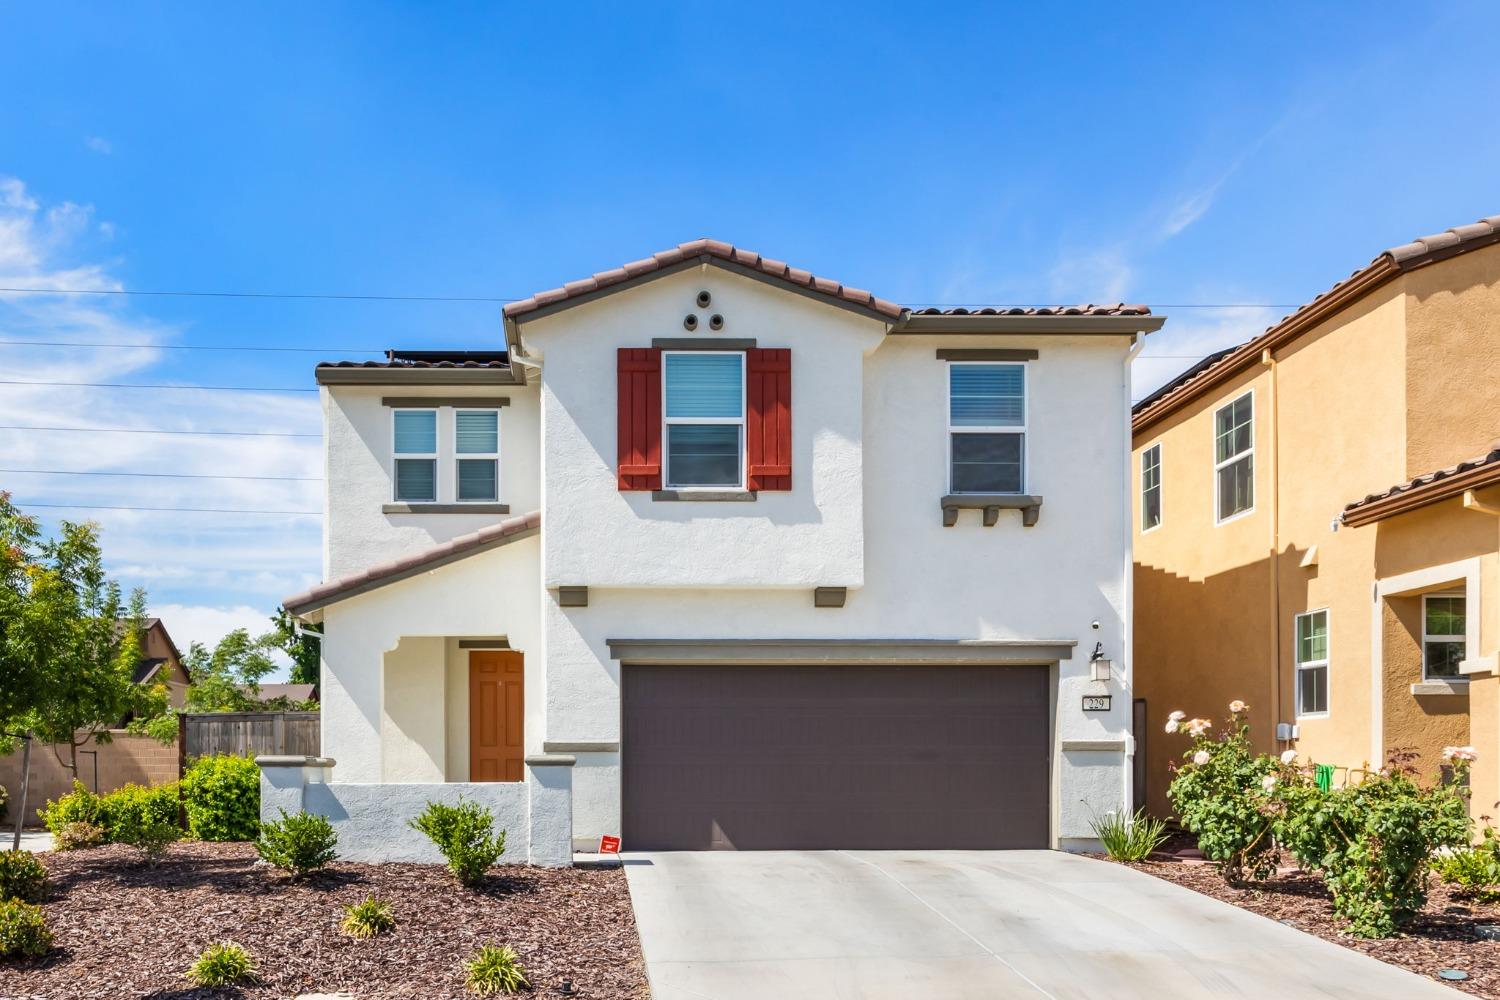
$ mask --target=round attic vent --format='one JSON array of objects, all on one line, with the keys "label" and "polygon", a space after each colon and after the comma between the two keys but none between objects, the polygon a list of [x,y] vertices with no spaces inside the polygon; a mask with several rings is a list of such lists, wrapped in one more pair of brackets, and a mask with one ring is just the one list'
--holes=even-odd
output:
[{"label": "round attic vent", "polygon": [[710,304],[712,299],[709,290],[703,290],[698,293],[696,300],[699,307],[704,308]]},{"label": "round attic vent", "polygon": [[695,330],[698,324],[698,317],[694,314],[687,314],[683,321],[683,325],[686,330],[691,331]]},{"label": "round attic vent", "polygon": [[723,328],[724,324],[724,317],[720,314],[713,314],[709,321],[710,328],[717,331]]}]

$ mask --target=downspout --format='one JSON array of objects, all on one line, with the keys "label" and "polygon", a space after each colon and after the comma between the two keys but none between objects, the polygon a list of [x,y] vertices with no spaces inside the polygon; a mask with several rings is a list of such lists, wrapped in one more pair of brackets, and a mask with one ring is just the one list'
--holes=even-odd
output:
[{"label": "downspout", "polygon": [[1134,610],[1133,587],[1133,539],[1134,535],[1133,504],[1133,439],[1131,398],[1133,394],[1132,366],[1145,345],[1145,333],[1137,332],[1126,355],[1122,383],[1122,394],[1125,409],[1123,454],[1128,457],[1124,477],[1124,554],[1122,590],[1126,612],[1122,625],[1121,681],[1125,696],[1122,700],[1127,716],[1124,759],[1121,780],[1122,793],[1121,808],[1126,815],[1134,816],[1134,798],[1133,794],[1134,760],[1137,748],[1134,730],[1134,696],[1133,628]]},{"label": "downspout", "polygon": [[1280,549],[1279,526],[1279,434],[1276,360],[1270,348],[1261,351],[1260,362],[1269,372],[1268,392],[1269,468],[1269,600],[1273,646],[1272,694],[1275,713],[1271,721],[1273,741],[1276,741],[1276,727],[1283,717],[1284,709],[1279,554]]}]

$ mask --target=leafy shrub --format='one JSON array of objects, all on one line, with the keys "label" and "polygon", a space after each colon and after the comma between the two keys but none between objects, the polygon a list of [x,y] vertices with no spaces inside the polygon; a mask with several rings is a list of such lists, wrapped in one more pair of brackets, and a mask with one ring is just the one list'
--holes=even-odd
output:
[{"label": "leafy shrub", "polygon": [[1140,861],[1149,856],[1167,838],[1165,821],[1147,815],[1142,809],[1133,815],[1112,811],[1101,817],[1095,817],[1091,822],[1095,835],[1101,842],[1110,857],[1120,861]]},{"label": "leafy shrub", "polygon": [[1460,894],[1488,902],[1500,901],[1500,855],[1495,848],[1492,830],[1486,829],[1486,841],[1480,845],[1455,851],[1436,858],[1433,862],[1433,869],[1443,882],[1456,887]]},{"label": "leafy shrub", "polygon": [[345,934],[355,938],[366,939],[389,930],[396,926],[391,908],[388,904],[371,895],[362,902],[345,907],[344,915],[340,923],[340,930]]},{"label": "leafy shrub", "polygon": [[285,809],[280,809],[281,820],[262,823],[256,851],[263,860],[298,877],[327,865],[336,858],[337,836],[330,822],[323,816],[304,811],[289,815]]},{"label": "leafy shrub", "polygon": [[250,757],[224,754],[199,757],[189,766],[181,782],[189,832],[195,838],[208,841],[248,841],[256,839],[259,830],[260,786],[259,768]]},{"label": "leafy shrub", "polygon": [[81,781],[74,780],[71,793],[65,794],[55,801],[49,800],[39,812],[46,828],[55,836],[60,835],[64,827],[74,823],[86,823],[104,831],[104,810],[101,797],[92,794]]},{"label": "leafy shrub", "polygon": [[1215,737],[1209,720],[1184,720],[1182,712],[1174,712],[1166,725],[1168,733],[1187,731],[1193,740],[1191,751],[1177,770],[1167,793],[1185,828],[1198,836],[1199,847],[1206,857],[1218,863],[1227,881],[1240,882],[1247,876],[1261,880],[1274,874],[1280,857],[1273,834],[1275,811],[1270,792],[1280,765],[1276,759],[1254,753],[1248,737],[1247,706],[1238,701],[1231,704],[1231,722]]},{"label": "leafy shrub", "polygon": [[40,957],[48,951],[53,941],[53,935],[46,925],[44,914],[41,907],[17,900],[0,901],[0,958],[21,957]]},{"label": "leafy shrub", "polygon": [[511,947],[503,946],[484,946],[466,965],[466,986],[472,992],[485,997],[502,993],[513,994],[530,985],[518,955]]},{"label": "leafy shrub", "polygon": [[474,802],[461,799],[456,807],[429,801],[422,814],[410,821],[411,827],[425,834],[435,844],[446,860],[448,869],[454,873],[462,884],[472,886],[478,882],[504,851],[506,831],[492,835],[494,817],[491,811]]},{"label": "leafy shrub", "polygon": [[54,834],[54,844],[57,850],[62,851],[78,850],[101,846],[107,839],[103,828],[93,823],[81,821],[67,823]]},{"label": "leafy shrub", "polygon": [[46,869],[34,855],[22,850],[0,851],[0,901],[18,900],[30,903],[40,902],[45,895],[47,878]]},{"label": "leafy shrub", "polygon": [[1320,870],[1333,896],[1334,910],[1349,921],[1349,931],[1363,937],[1387,937],[1425,905],[1430,867],[1440,850],[1468,848],[1470,827],[1466,790],[1461,779],[1469,767],[1466,760],[1454,761],[1460,781],[1423,788],[1414,779],[1413,754],[1397,750],[1386,767],[1360,783],[1324,792],[1306,775],[1284,765],[1275,793],[1283,813],[1277,823],[1277,833],[1303,866]]},{"label": "leafy shrub", "polygon": [[129,783],[99,798],[99,822],[112,842],[121,840],[116,831],[125,826],[138,829],[155,824],[177,825],[179,817],[179,786],[175,782],[149,787]]},{"label": "leafy shrub", "polygon": [[175,820],[166,822],[145,813],[127,814],[118,822],[113,831],[113,840],[136,848],[142,852],[144,862],[154,865],[159,861],[168,846],[181,838],[182,834]]},{"label": "leafy shrub", "polygon": [[226,986],[250,980],[254,977],[256,966],[249,952],[234,942],[226,941],[214,944],[201,953],[186,973],[187,978],[196,985],[205,987]]}]

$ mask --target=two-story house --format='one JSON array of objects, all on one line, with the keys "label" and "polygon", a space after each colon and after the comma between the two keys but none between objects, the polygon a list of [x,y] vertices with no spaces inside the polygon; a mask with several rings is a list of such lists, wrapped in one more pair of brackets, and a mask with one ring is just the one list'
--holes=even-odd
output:
[{"label": "two-story house", "polygon": [[1252,737],[1262,752],[1295,749],[1304,761],[1330,766],[1335,783],[1383,764],[1392,749],[1414,750],[1425,775],[1439,773],[1445,746],[1476,745],[1481,756],[1472,776],[1476,814],[1492,813],[1500,794],[1500,700],[1495,670],[1500,610],[1499,456],[1492,451],[1500,434],[1500,215],[1395,247],[1249,342],[1206,359],[1138,404],[1134,413],[1136,688],[1148,724],[1139,727],[1150,807],[1165,814],[1171,761],[1180,759],[1187,741],[1161,732],[1173,709],[1223,722],[1229,700],[1249,701]]},{"label": "two-story house", "polygon": [[285,601],[290,612],[323,631],[323,761],[268,761],[266,808],[300,803],[345,823],[351,849],[369,856],[423,856],[402,821],[432,797],[481,799],[511,832],[512,855],[557,864],[608,834],[637,849],[1084,847],[1092,843],[1091,818],[1131,802],[1130,675],[1129,358],[1162,319],[1134,306],[916,311],[727,244],[702,239],[506,306],[506,350],[479,354],[392,353],[385,362],[320,364],[327,458],[326,583]]}]

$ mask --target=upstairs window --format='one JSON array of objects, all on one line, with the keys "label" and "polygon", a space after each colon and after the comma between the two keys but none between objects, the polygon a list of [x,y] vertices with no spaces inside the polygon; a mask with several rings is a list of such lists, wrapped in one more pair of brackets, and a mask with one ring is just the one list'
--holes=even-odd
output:
[{"label": "upstairs window", "polygon": [[664,352],[663,356],[665,405],[666,455],[665,479],[667,488],[740,488],[744,483],[745,355],[741,352]]},{"label": "upstairs window", "polygon": [[1215,482],[1217,522],[1223,522],[1254,508],[1253,431],[1253,394],[1248,393],[1215,411]]},{"label": "upstairs window", "polygon": [[1026,424],[1025,365],[1018,363],[949,362],[950,494],[1024,494],[1024,477]]},{"label": "upstairs window", "polygon": [[1148,531],[1160,525],[1162,519],[1161,504],[1161,447],[1159,443],[1144,450],[1141,455],[1141,493],[1142,531]]},{"label": "upstairs window", "polygon": [[457,409],[455,413],[454,435],[456,500],[460,502],[493,502],[498,500],[499,449],[498,410],[475,410]]},{"label": "upstairs window", "polygon": [[437,411],[433,409],[393,409],[394,500],[402,502],[435,502],[437,490]]},{"label": "upstairs window", "polygon": [[1329,660],[1328,631],[1328,611],[1325,609],[1296,616],[1296,648],[1297,712],[1298,716],[1321,715],[1328,713],[1328,682]]},{"label": "upstairs window", "polygon": [[1463,593],[1428,595],[1423,598],[1423,680],[1451,680],[1461,678],[1459,663],[1466,658],[1467,639],[1466,634],[1466,599]]}]

